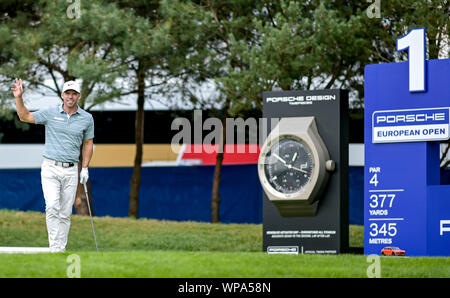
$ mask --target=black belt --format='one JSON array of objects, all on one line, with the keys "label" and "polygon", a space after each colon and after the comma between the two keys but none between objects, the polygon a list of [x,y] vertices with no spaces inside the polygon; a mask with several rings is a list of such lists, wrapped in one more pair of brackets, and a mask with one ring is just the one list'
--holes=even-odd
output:
[{"label": "black belt", "polygon": [[54,165],[59,166],[66,168],[75,166],[75,163],[71,162],[61,162],[46,158],[46,159],[54,164]]}]

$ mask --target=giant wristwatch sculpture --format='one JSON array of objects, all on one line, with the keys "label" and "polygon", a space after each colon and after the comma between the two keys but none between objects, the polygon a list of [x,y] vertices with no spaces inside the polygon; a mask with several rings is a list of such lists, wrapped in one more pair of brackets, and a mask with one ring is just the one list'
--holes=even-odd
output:
[{"label": "giant wristwatch sculpture", "polygon": [[282,119],[269,135],[262,146],[258,162],[258,175],[264,191],[270,201],[274,203],[283,217],[312,216],[316,215],[320,198],[326,186],[330,174],[335,168],[335,163],[330,158],[327,148],[319,134],[314,117],[291,117]]}]

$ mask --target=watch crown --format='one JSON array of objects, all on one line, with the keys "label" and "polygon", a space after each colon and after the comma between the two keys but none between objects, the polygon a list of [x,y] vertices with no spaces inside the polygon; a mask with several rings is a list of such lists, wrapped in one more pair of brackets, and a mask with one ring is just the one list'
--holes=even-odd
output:
[{"label": "watch crown", "polygon": [[332,160],[327,160],[325,164],[326,170],[331,172],[335,170],[335,162]]}]

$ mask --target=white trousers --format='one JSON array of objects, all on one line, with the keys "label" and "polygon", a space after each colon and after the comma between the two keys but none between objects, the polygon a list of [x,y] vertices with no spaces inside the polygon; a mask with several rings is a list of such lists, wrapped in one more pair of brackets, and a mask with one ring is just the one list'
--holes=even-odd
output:
[{"label": "white trousers", "polygon": [[72,208],[76,195],[78,179],[78,164],[72,167],[65,168],[61,166],[54,165],[54,163],[44,158],[41,169],[41,181],[45,201],[46,221],[50,252],[64,252],[67,243],[70,226],[70,217],[72,213]]}]

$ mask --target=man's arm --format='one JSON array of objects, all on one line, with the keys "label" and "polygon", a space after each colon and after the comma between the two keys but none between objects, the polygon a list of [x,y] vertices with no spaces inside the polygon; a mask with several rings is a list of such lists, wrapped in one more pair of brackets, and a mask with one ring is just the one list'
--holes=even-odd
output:
[{"label": "man's arm", "polygon": [[16,78],[16,83],[13,83],[11,88],[13,92],[15,98],[17,113],[21,121],[31,123],[35,123],[34,115],[25,107],[22,96],[23,94],[23,83],[21,79],[20,80]]},{"label": "man's arm", "polygon": [[83,141],[82,158],[82,168],[88,168],[89,164],[93,154],[93,139],[86,139]]},{"label": "man's arm", "polygon": [[83,141],[82,158],[82,168],[80,172],[80,183],[83,184],[87,183],[88,179],[89,179],[88,166],[93,154],[93,139],[86,139]]}]

